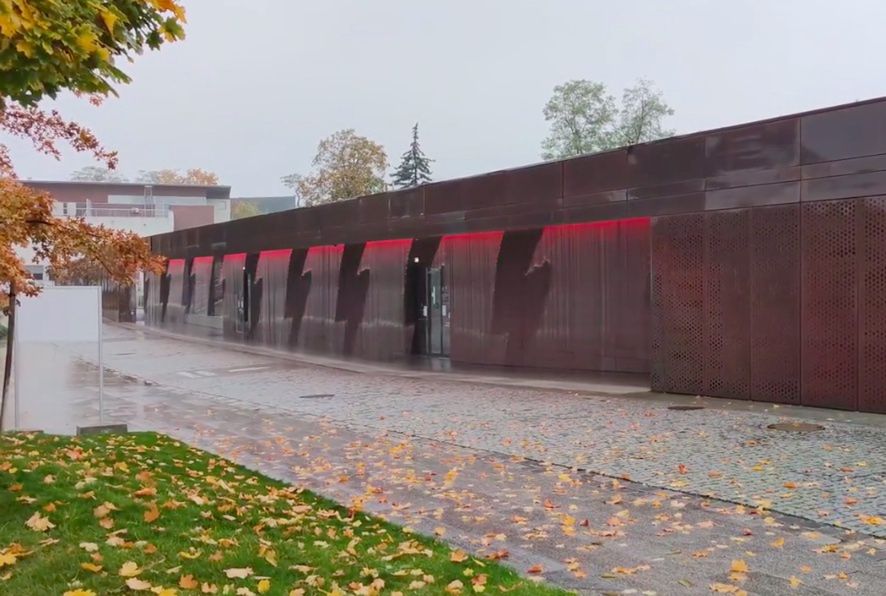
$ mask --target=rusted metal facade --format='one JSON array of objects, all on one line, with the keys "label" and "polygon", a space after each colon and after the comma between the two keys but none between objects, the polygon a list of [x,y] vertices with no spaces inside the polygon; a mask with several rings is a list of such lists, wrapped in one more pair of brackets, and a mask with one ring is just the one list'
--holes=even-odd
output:
[{"label": "rusted metal facade", "polygon": [[417,355],[445,355],[453,362],[649,374],[653,390],[886,413],[886,100],[875,100],[507,171],[166,234],[152,238],[154,250],[171,258],[167,273],[148,280],[146,322],[175,330],[285,349],[380,360],[395,360]]}]

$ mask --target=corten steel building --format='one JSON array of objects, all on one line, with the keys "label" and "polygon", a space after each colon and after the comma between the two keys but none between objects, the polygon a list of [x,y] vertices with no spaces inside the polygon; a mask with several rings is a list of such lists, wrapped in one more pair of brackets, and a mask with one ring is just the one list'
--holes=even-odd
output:
[{"label": "corten steel building", "polygon": [[653,390],[886,413],[886,98],[633,146],[608,152],[198,228],[152,237],[154,251],[170,257],[167,274],[150,279],[145,319],[149,325],[285,349],[390,361],[423,354],[450,357],[451,362],[647,374]]}]

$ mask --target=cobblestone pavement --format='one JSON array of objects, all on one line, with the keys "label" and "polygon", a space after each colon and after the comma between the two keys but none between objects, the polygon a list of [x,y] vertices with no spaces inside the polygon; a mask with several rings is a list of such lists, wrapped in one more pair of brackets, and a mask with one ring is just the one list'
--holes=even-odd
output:
[{"label": "cobblestone pavement", "polygon": [[[587,592],[707,593],[713,584],[736,585],[755,594],[784,594],[793,578],[801,593],[882,593],[886,572],[883,536],[884,436],[883,426],[824,421],[825,430],[807,434],[769,431],[766,425],[784,420],[775,415],[714,409],[672,412],[663,402],[391,377],[309,366],[110,327],[105,363],[120,374],[107,390],[113,417],[142,427],[158,429],[286,480],[311,488],[347,504],[355,504],[486,555],[507,555],[506,561],[523,571],[540,564],[546,579]],[[729,573],[734,561],[744,561],[751,571]],[[84,393],[79,408],[91,411],[95,400]],[[868,534],[836,529],[837,524]],[[740,505],[708,499],[708,494]]]},{"label": "cobblestone pavement", "polygon": [[692,411],[669,411],[666,403],[612,396],[603,397],[526,389],[388,377],[309,366],[166,338],[129,342],[136,332],[111,327],[114,348],[106,350],[108,367],[174,387],[327,417],[351,426],[394,431],[477,449],[508,454],[752,506],[760,505],[781,512],[886,538],[886,490],[886,426],[824,422],[822,431],[805,433],[768,430],[767,425],[793,420],[782,416],[712,408]]}]

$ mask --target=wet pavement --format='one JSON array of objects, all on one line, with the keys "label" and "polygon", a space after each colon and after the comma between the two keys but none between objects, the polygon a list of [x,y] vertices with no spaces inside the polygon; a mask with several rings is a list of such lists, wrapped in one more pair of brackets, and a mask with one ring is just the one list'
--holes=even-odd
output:
[{"label": "wet pavement", "polygon": [[[429,374],[393,375],[365,370],[353,372],[189,342],[118,327],[107,327],[105,352],[108,375],[106,398],[108,419],[164,432],[272,475],[488,556],[500,558],[523,572],[539,566],[547,580],[585,592],[690,594],[741,589],[754,594],[881,594],[886,578],[886,508],[886,425],[881,417],[786,409],[792,416],[780,416],[778,407],[755,412],[714,400],[696,400],[705,410],[669,410],[668,405],[687,404],[686,398],[636,397],[450,380]],[[95,368],[81,363],[65,367],[68,403],[80,425],[96,418]],[[770,423],[813,419],[824,429],[808,433],[768,430]]]}]

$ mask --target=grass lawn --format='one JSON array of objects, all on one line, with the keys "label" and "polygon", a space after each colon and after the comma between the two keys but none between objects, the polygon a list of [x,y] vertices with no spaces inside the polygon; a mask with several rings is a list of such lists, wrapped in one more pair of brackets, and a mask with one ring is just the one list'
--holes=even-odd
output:
[{"label": "grass lawn", "polygon": [[157,433],[71,438],[37,434],[0,434],[0,593],[17,595],[184,594],[389,594],[404,593],[447,594],[499,593],[526,594],[557,594],[555,589],[522,578],[502,565],[480,560],[362,513],[352,513],[329,501],[265,477]]}]

